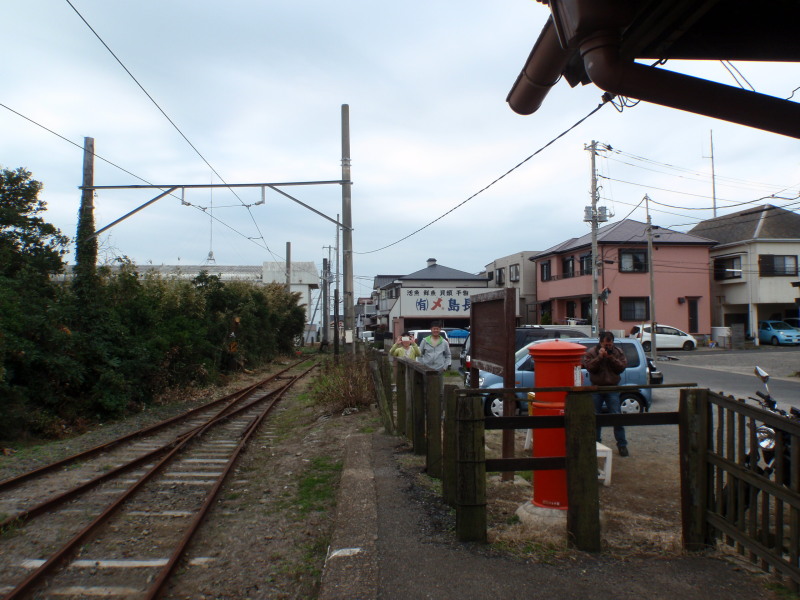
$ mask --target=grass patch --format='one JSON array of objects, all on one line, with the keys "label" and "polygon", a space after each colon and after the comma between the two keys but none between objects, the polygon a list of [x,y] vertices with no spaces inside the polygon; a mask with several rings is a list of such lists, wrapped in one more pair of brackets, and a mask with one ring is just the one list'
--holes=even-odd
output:
[{"label": "grass patch", "polygon": [[312,511],[324,510],[334,503],[338,480],[342,469],[342,461],[334,461],[324,457],[316,457],[311,460],[309,468],[299,481],[296,501],[300,515],[305,515]]}]

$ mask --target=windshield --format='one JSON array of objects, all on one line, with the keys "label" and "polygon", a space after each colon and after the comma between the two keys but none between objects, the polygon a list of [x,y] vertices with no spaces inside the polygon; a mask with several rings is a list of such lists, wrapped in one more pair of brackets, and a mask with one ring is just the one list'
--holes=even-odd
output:
[{"label": "windshield", "polygon": [[776,330],[794,330],[791,326],[784,322],[774,322],[772,323],[771,324],[773,329]]}]

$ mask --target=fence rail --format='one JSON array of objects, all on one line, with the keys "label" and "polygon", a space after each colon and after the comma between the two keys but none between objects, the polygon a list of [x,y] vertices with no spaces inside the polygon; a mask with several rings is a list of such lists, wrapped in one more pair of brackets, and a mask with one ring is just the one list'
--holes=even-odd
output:
[{"label": "fence rail", "polygon": [[[599,499],[595,442],[596,426],[678,425],[681,480],[681,510],[683,546],[688,550],[702,550],[718,543],[732,546],[764,570],[783,577],[792,591],[797,591],[800,585],[800,426],[757,407],[702,389],[680,389],[679,412],[609,415],[595,415],[591,394],[593,387],[565,388],[499,389],[492,392],[511,395],[521,391],[568,391],[564,416],[484,417],[481,397],[486,391],[445,386],[442,395],[441,374],[411,360],[396,359],[396,419],[396,433],[410,438],[414,454],[425,455],[427,474],[442,480],[443,499],[456,509],[456,533],[460,540],[486,541],[486,472],[498,471],[565,469],[567,478],[567,534],[570,544],[585,551],[600,551]],[[565,456],[555,457],[486,459],[484,443],[485,430],[532,429],[564,427],[566,441]],[[782,457],[784,447],[790,448],[788,461],[778,460],[776,471],[764,474],[751,467],[758,457],[755,428],[762,423],[786,435],[778,435],[777,450]],[[378,399],[391,409],[391,392]],[[392,370],[376,368],[374,372],[390,378]],[[681,387],[694,384],[646,387]],[[377,388],[387,389],[385,381]],[[386,360],[385,354],[374,360]]]}]

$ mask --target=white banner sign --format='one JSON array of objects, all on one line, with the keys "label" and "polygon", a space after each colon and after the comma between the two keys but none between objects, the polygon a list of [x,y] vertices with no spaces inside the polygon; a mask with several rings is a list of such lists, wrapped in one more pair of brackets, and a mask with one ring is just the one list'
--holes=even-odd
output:
[{"label": "white banner sign", "polygon": [[413,316],[422,316],[434,318],[443,317],[469,316],[471,304],[470,298],[471,294],[485,292],[487,288],[470,288],[460,287],[454,288],[439,287],[435,288],[401,288],[400,293],[401,313],[404,317]]}]

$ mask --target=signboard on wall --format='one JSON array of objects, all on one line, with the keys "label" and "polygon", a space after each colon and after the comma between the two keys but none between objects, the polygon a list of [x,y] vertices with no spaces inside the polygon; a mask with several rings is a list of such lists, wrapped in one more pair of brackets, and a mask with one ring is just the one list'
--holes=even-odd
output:
[{"label": "signboard on wall", "polygon": [[450,287],[438,287],[434,288],[400,288],[400,313],[405,317],[413,317],[420,316],[432,318],[443,317],[469,317],[471,310],[471,294],[485,292],[486,288]]}]

